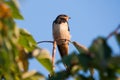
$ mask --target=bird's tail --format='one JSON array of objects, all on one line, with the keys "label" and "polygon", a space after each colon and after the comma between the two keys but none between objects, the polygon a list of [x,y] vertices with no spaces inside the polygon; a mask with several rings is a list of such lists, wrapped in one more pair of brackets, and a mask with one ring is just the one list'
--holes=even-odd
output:
[{"label": "bird's tail", "polygon": [[[68,44],[60,44],[62,45],[57,45],[59,52],[62,58],[68,55],[68,48],[69,48]],[[67,71],[70,71],[70,67],[68,66],[64,63],[63,63]]]},{"label": "bird's tail", "polygon": [[63,57],[68,55],[68,44],[60,44],[62,45],[57,45],[59,52],[62,58],[63,58]]}]

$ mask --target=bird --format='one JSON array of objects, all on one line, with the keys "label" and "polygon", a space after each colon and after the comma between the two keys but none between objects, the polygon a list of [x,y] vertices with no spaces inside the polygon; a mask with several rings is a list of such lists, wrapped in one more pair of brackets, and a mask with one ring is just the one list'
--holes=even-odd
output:
[{"label": "bird", "polygon": [[58,52],[59,51],[61,57],[63,58],[63,57],[68,55],[69,45],[70,38],[71,38],[69,25],[68,22],[68,21],[70,18],[68,15],[64,14],[60,14],[60,16],[59,14],[53,22],[52,27],[53,36],[54,42],[55,40],[58,48]]}]

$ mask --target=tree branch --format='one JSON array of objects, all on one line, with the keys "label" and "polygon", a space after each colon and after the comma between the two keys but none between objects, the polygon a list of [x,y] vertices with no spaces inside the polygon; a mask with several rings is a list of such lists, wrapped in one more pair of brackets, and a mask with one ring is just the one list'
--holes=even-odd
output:
[{"label": "tree branch", "polygon": [[120,28],[120,23],[117,28],[107,36],[107,40],[108,39],[113,35],[117,33]]},{"label": "tree branch", "polygon": [[[37,42],[37,44],[44,43],[54,43],[54,41],[41,41]],[[72,41],[65,39],[57,39],[59,40],[63,40],[67,41],[72,42]],[[57,40],[56,39],[56,41],[57,41]]]},{"label": "tree branch", "polygon": [[37,44],[42,43],[54,43],[54,41],[41,41],[37,42]]}]

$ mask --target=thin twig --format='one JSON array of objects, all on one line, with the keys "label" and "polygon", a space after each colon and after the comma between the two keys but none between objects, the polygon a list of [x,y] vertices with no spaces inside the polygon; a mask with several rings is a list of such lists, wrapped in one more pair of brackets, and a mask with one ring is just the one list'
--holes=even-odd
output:
[{"label": "thin twig", "polygon": [[37,43],[37,44],[42,43],[46,43],[44,42],[49,43],[54,43],[54,41],[40,41],[38,42]]},{"label": "thin twig", "polygon": [[107,40],[108,39],[113,35],[117,33],[120,28],[120,25],[118,25],[118,27],[112,32],[107,36]]},{"label": "thin twig", "polygon": [[[54,41],[41,41],[37,42],[37,44],[44,43],[54,43]],[[72,42],[72,41],[65,39],[57,39],[59,40],[63,40],[67,41]],[[56,39],[56,41],[57,41],[57,40]]]}]

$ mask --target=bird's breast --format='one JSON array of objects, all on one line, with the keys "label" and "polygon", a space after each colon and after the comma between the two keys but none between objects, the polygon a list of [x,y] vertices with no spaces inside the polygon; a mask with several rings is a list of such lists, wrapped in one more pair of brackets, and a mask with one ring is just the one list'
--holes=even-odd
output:
[{"label": "bird's breast", "polygon": [[53,27],[53,36],[54,40],[65,39],[70,40],[70,32],[68,30],[68,26],[67,21],[66,23],[56,24],[54,22]]}]

